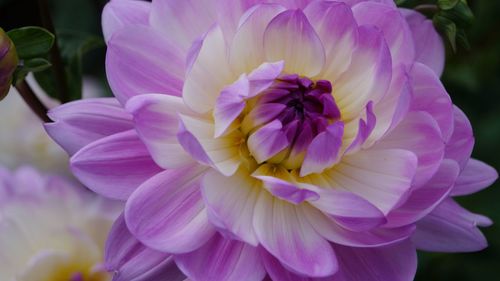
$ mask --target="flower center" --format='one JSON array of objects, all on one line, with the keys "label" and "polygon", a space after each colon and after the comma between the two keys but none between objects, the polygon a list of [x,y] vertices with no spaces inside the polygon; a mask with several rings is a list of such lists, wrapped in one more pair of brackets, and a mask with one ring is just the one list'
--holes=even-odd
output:
[{"label": "flower center", "polygon": [[326,80],[320,80],[315,83],[311,80],[307,78],[303,78],[296,75],[287,75],[278,79],[266,95],[265,103],[280,103],[287,106],[280,114],[278,118],[282,123],[285,128],[295,121],[298,121],[300,125],[297,127],[302,127],[306,124],[311,127],[314,136],[322,132],[332,122],[340,118],[340,112],[337,107],[331,93],[332,89],[331,83]]},{"label": "flower center", "polygon": [[[313,80],[294,74],[279,76],[271,86],[256,97],[254,102],[248,103],[249,112],[246,116],[252,119],[252,129],[247,130],[249,137],[249,150],[259,164],[264,162],[278,164],[290,170],[300,168],[307,149],[315,137],[326,130],[331,124],[340,119],[341,115],[332,95],[332,86],[330,82],[325,80],[311,81]],[[245,121],[242,126],[246,126]]]}]

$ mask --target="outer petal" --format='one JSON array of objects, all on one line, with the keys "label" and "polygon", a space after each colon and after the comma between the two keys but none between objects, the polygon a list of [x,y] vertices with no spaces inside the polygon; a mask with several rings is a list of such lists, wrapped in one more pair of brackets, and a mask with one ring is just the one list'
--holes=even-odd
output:
[{"label": "outer petal", "polygon": [[427,251],[448,252],[469,252],[478,251],[487,247],[487,243],[486,239],[477,226],[488,226],[492,224],[491,220],[483,216],[473,214],[459,206],[453,199],[448,199],[442,203],[430,214],[417,223],[417,230],[412,238],[418,249]]},{"label": "outer petal", "polygon": [[395,149],[376,150],[372,149],[358,152],[358,153],[344,157],[335,167],[325,172],[325,175],[330,182],[331,186],[352,192],[371,202],[386,214],[395,207],[409,190],[417,165],[417,158],[411,151]]},{"label": "outer petal", "polygon": [[382,32],[371,26],[363,26],[359,28],[359,40],[357,48],[354,50],[351,63],[349,67],[339,78],[335,77],[327,77],[334,83],[333,95],[338,106],[341,110],[342,118],[344,121],[348,121],[359,116],[370,100],[376,104],[386,93],[390,85],[392,74],[392,63],[389,49],[384,39]]},{"label": "outer petal", "polygon": [[264,46],[266,57],[268,61],[285,61],[285,71],[289,73],[298,73],[305,76],[312,77],[320,73],[325,63],[325,52],[320,39],[306,17],[301,10],[288,10],[275,17],[269,24],[264,34]]},{"label": "outer petal", "polygon": [[474,139],[472,127],[467,117],[458,107],[454,106],[454,126],[453,133],[450,138],[446,145],[445,150],[445,158],[449,158],[454,160],[458,162],[461,169],[464,169],[469,160],[472,153],[473,148],[475,140]]},{"label": "outer petal", "polygon": [[453,132],[453,106],[450,98],[439,79],[430,68],[420,63],[415,63],[410,74],[412,78],[413,96],[410,110],[415,111],[425,111],[431,114],[432,116],[438,123],[445,141],[449,140]]},{"label": "outer petal", "polygon": [[226,177],[215,171],[210,171],[204,178],[202,184],[203,188],[202,193],[206,203],[209,214],[209,218],[212,223],[226,232],[230,232],[234,238],[244,241],[254,246],[259,245],[252,224],[255,207],[259,193],[259,187],[255,185],[258,183],[255,179],[250,178],[243,173],[238,173],[230,177]]},{"label": "outer petal", "polygon": [[445,159],[436,173],[424,186],[413,191],[407,201],[400,207],[396,209],[388,215],[388,225],[391,227],[395,227],[407,225],[415,222],[431,212],[440,202],[446,198],[452,189],[460,172],[458,164],[454,161]]},{"label": "outer petal", "polygon": [[114,0],[107,3],[103,10],[102,19],[102,25],[105,41],[108,42],[113,34],[117,31],[127,26],[136,24],[149,26],[149,16],[152,4],[144,1],[130,0]]},{"label": "outer petal", "polygon": [[172,253],[183,253],[195,250],[211,238],[215,231],[208,221],[206,210],[201,196],[200,181],[207,168],[197,165],[189,167],[164,171],[144,183],[135,191],[127,202],[125,210],[125,218],[131,233],[147,246],[160,251]]},{"label": "outer petal", "polygon": [[179,126],[179,120],[178,113],[186,113],[191,112],[184,104],[181,98],[172,96],[157,94],[135,96],[126,103],[126,110],[132,114],[137,132],[144,143],[147,147],[156,163],[163,168],[176,168],[187,164],[194,163],[193,159],[184,151],[177,139],[177,134]]},{"label": "outer petal", "polygon": [[[327,276],[335,273],[338,269],[335,255],[331,247],[326,240],[317,233],[308,222],[304,215],[301,207],[288,203],[284,202],[272,197],[267,191],[261,191],[255,210],[253,223],[256,234],[262,246],[277,258],[287,267],[292,269],[296,272],[310,276],[319,277]],[[305,207],[311,209],[313,207]]]},{"label": "outer petal", "polygon": [[72,172],[82,183],[94,191],[102,195],[113,199],[126,200],[135,189],[146,180],[162,170],[155,164],[146,148],[133,129],[101,139],[86,146],[73,156],[70,161]]},{"label": "outer petal", "polygon": [[412,34],[405,19],[398,9],[390,5],[368,1],[355,5],[352,9],[357,22],[360,25],[374,25],[382,31],[385,39],[391,51],[393,66],[396,66],[401,63],[407,65],[412,65],[415,57],[415,52]]},{"label": "outer petal", "polygon": [[185,53],[196,39],[200,37],[215,23],[216,17],[215,0],[185,0],[181,1],[175,0],[154,0],[151,8],[150,25],[167,37],[170,43]]},{"label": "outer petal", "polygon": [[197,112],[202,113],[208,112],[214,108],[216,100],[223,88],[227,85],[231,84],[238,78],[239,74],[233,74],[230,69],[227,59],[227,51],[222,31],[218,25],[209,30],[204,38],[197,54],[193,58],[193,63],[191,68],[186,75],[183,91],[183,98],[187,106]]},{"label": "outer petal", "polygon": [[317,278],[312,278],[296,274],[292,272],[286,268],[275,258],[265,250],[261,250],[262,262],[263,262],[267,272],[270,277],[270,280],[275,281],[331,281],[333,277]]},{"label": "outer petal", "polygon": [[464,169],[460,174],[456,182],[454,187],[451,192],[451,196],[459,196],[472,194],[481,190],[489,186],[498,179],[498,172],[492,167],[480,161],[474,159],[470,159]]},{"label": "outer petal", "polygon": [[437,76],[441,76],[445,63],[445,50],[443,40],[436,30],[432,21],[428,19],[423,15],[413,10],[401,9],[401,11],[405,17],[412,33],[413,39],[415,46],[415,55],[416,61],[425,64],[434,71]]},{"label": "outer petal", "polygon": [[96,99],[89,99],[68,103],[60,106],[49,111],[49,117],[55,122],[45,124],[45,128],[48,134],[71,155],[75,153],[83,147],[92,142],[105,137],[121,132],[133,129],[133,125],[130,114],[126,113],[116,99],[110,98],[100,98]]},{"label": "outer petal", "polygon": [[249,281],[261,281],[264,277],[266,273],[261,263],[260,257],[257,248],[251,246],[239,241],[227,239],[219,235],[214,235],[214,237],[203,246],[194,252],[174,256],[177,264],[186,275],[193,280],[202,281],[224,280],[225,281],[238,281],[242,280]]},{"label": "outer petal", "polygon": [[374,146],[374,148],[381,149],[391,149],[395,148],[404,149],[411,151],[418,157],[418,163],[417,172],[413,181],[413,186],[420,186],[428,181],[436,172],[440,165],[444,155],[444,141],[441,136],[440,130],[434,119],[427,112],[412,112],[406,115],[405,119],[400,122],[398,126],[394,129]]},{"label": "outer petal", "polygon": [[415,228],[413,225],[397,228],[377,228],[370,231],[351,231],[343,227],[342,227],[331,218],[314,208],[304,208],[306,217],[314,229],[325,238],[334,243],[351,247],[379,247],[393,244],[406,239],[411,236]]},{"label": "outer petal", "polygon": [[319,36],[325,49],[326,57],[326,62],[323,70],[321,76],[326,77],[330,77],[331,81],[335,81],[348,67],[351,61],[351,57],[358,40],[358,28],[350,7],[343,3],[331,1],[313,1],[304,11],[312,25],[315,29]]},{"label": "outer petal", "polygon": [[134,25],[118,31],[114,35],[108,43],[108,47],[106,59],[106,67],[107,77],[114,94],[120,102],[124,104],[130,97],[141,94],[156,93],[175,95],[180,96],[182,88],[184,76],[184,69],[185,61],[163,36],[150,27]]},{"label": "outer petal", "polygon": [[329,215],[341,226],[347,229],[355,231],[365,231],[381,225],[386,222],[386,220],[382,212],[369,202],[353,193],[327,189],[320,192],[320,198],[317,200],[310,203],[323,212]]},{"label": "outer petal", "polygon": [[414,279],[417,267],[417,256],[415,247],[410,241],[406,241],[393,245],[375,248],[355,248],[336,245],[334,247],[339,257],[341,271],[333,277],[333,281],[411,281]]},{"label": "outer petal", "polygon": [[114,224],[111,230],[107,241],[105,253],[105,261],[106,269],[114,274],[113,281],[158,281],[162,280],[181,281],[186,278],[174,263],[173,258],[170,254],[162,253],[148,248],[141,244],[129,231],[122,214]]}]

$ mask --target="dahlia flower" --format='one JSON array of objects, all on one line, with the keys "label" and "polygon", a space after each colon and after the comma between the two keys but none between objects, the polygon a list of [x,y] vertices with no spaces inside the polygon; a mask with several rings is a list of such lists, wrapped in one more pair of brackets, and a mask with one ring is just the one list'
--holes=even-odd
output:
[{"label": "dahlia flower", "polygon": [[481,250],[487,244],[477,227],[491,225],[490,219],[469,212],[458,205],[452,197],[473,193],[491,184],[497,177],[496,171],[482,162],[470,158],[474,140],[470,124],[462,111],[453,105],[439,78],[444,66],[443,43],[430,22],[416,12],[398,9],[391,0],[366,1],[276,0],[265,1],[227,0],[155,0],[151,2],[116,0],[108,3],[103,14],[103,28],[108,47],[106,62],[107,74],[115,98],[85,100],[64,105],[51,111],[49,116],[56,122],[46,125],[49,134],[72,155],[71,168],[76,177],[97,193],[126,202],[125,212],[109,238],[109,252],[120,248],[117,244],[142,245],[141,249],[157,253],[149,261],[120,255],[114,265],[117,280],[135,280],[120,264],[136,269],[161,271],[160,255],[169,268],[171,259],[190,280],[271,280],[398,281],[413,280],[417,264],[416,249],[447,252]]},{"label": "dahlia flower", "polygon": [[119,206],[79,191],[78,186],[60,177],[46,175],[42,174],[30,167],[24,166],[12,172],[0,167],[0,280],[5,281],[102,281],[111,280],[111,275],[107,273],[103,265],[103,250],[106,237],[116,216]]}]

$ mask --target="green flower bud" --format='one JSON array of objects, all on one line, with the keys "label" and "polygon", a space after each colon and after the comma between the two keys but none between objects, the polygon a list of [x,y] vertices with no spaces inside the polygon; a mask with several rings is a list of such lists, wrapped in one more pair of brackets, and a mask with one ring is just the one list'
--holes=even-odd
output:
[{"label": "green flower bud", "polygon": [[6,96],[9,91],[12,82],[13,76],[18,64],[18,58],[16,50],[14,44],[1,27],[0,30],[0,101]]}]

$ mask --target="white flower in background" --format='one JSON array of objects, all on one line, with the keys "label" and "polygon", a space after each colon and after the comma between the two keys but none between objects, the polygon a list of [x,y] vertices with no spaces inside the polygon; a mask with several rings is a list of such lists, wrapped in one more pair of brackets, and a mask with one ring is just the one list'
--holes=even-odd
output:
[{"label": "white flower in background", "polygon": [[107,281],[111,279],[110,275],[106,272],[103,263],[104,242],[113,222],[121,206],[86,193],[72,184],[59,177],[44,175],[29,167],[23,167],[12,172],[0,167],[0,281]]},{"label": "white flower in background", "polygon": [[[42,121],[36,116],[22,99],[17,90],[12,87],[6,98],[0,102],[0,111],[2,115],[0,119],[0,164],[4,165],[10,168],[15,168],[24,165],[32,165],[44,171],[61,174],[68,174],[68,158],[66,153],[48,137],[42,125]],[[84,80],[83,93],[84,98],[98,97],[102,95],[102,90],[96,81],[88,78]],[[30,74],[28,81],[37,95],[49,109],[59,104],[47,96]]]}]

